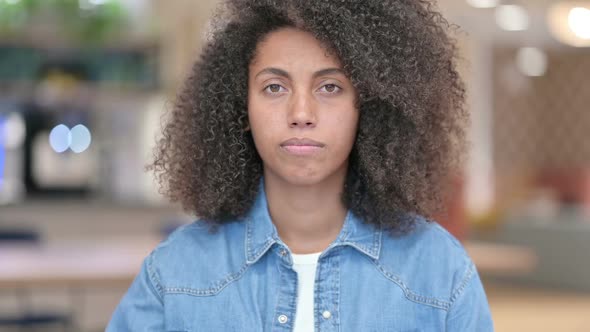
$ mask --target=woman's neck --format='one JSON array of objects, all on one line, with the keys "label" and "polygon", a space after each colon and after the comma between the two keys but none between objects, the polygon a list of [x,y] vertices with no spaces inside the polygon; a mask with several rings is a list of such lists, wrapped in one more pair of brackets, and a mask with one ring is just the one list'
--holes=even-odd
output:
[{"label": "woman's neck", "polygon": [[336,239],[343,225],[347,210],[341,199],[346,174],[334,174],[320,183],[308,186],[298,186],[286,182],[279,177],[265,171],[264,185],[268,204],[269,213],[281,239],[289,247],[293,253],[302,254],[318,252],[322,251]]}]

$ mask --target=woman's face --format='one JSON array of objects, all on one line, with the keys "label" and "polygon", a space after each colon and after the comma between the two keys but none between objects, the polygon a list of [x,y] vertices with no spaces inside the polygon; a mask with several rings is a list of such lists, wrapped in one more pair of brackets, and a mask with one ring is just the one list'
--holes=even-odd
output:
[{"label": "woman's face", "polygon": [[256,55],[249,67],[248,102],[249,123],[257,150],[263,161],[265,177],[271,176],[295,185],[312,185],[336,176],[346,176],[349,155],[355,139],[359,115],[355,105],[356,92],[350,81],[343,72],[339,60],[327,52],[312,34],[293,28],[283,28],[268,34],[257,47]]}]

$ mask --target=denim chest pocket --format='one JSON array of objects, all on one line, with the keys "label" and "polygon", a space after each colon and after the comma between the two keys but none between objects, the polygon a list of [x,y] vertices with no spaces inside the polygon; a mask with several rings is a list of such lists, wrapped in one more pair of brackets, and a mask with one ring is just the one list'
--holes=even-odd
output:
[{"label": "denim chest pocket", "polygon": [[340,320],[342,332],[364,331],[395,332],[404,332],[441,331],[445,329],[445,322],[447,314],[447,304],[444,300],[419,294],[398,278],[376,278],[369,275],[353,281],[346,279],[342,282],[340,297]]},{"label": "denim chest pocket", "polygon": [[186,293],[167,294],[164,298],[165,304],[165,331],[172,332],[217,331],[263,331],[264,327],[261,318],[249,312],[248,308],[240,297],[230,292],[223,292],[219,294],[208,296],[196,296]]}]

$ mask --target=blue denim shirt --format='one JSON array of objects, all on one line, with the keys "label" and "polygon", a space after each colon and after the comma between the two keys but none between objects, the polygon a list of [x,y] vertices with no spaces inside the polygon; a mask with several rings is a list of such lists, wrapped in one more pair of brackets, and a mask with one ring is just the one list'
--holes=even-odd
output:
[{"label": "blue denim shirt", "polygon": [[[291,251],[280,238],[268,212],[263,185],[253,207],[245,219],[220,226],[217,233],[209,233],[207,225],[197,222],[179,228],[146,258],[139,274],[113,314],[106,331],[292,331],[295,318],[297,299],[297,274],[292,268]],[[399,237],[393,237],[348,212],[339,236],[320,255],[316,272],[314,301],[315,331],[329,332],[390,331],[402,332],[417,331],[460,331],[479,332],[494,331],[486,296],[476,269],[459,242],[439,225],[417,216],[417,225],[413,232]]]}]

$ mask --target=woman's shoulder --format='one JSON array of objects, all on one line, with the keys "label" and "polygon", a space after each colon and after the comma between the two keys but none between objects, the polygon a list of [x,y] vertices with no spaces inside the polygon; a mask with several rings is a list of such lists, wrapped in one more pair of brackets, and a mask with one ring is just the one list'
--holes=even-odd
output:
[{"label": "woman's shoulder", "polygon": [[243,223],[238,221],[219,225],[213,227],[200,219],[191,223],[179,227],[154,249],[148,258],[148,262],[152,269],[162,283],[164,287],[200,288],[214,280],[221,279],[235,271],[240,269],[245,262],[244,249],[244,238]]}]

